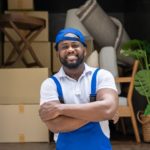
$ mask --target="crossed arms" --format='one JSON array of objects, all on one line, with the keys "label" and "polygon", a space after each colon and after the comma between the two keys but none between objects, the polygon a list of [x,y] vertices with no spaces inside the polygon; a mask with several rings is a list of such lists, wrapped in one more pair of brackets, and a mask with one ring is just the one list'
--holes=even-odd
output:
[{"label": "crossed arms", "polygon": [[[81,104],[60,104],[59,101],[53,101],[47,102],[40,106],[39,113],[40,116],[42,120],[47,126],[50,131],[55,132],[68,132],[77,129],[81,127],[89,122],[94,121],[110,120],[114,117],[118,107],[118,95],[116,91],[112,89],[104,88],[105,89],[100,89],[97,93],[96,101],[91,103]],[[115,122],[118,118],[116,116]]]}]

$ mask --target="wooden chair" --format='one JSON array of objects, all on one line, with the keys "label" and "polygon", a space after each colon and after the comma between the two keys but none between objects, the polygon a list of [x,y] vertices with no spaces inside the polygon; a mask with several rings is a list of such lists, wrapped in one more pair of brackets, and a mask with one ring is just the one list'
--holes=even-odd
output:
[{"label": "wooden chair", "polygon": [[130,117],[131,119],[132,124],[136,140],[137,143],[140,143],[141,142],[140,139],[138,128],[135,116],[133,107],[132,103],[132,99],[134,86],[134,77],[137,71],[139,62],[136,60],[133,65],[132,73],[131,76],[127,77],[118,77],[114,80],[116,80],[116,83],[129,83],[128,94],[127,92],[127,97],[123,97],[119,96],[119,117]]},{"label": "wooden chair", "polygon": [[134,85],[134,77],[137,71],[139,62],[137,61],[135,61],[133,65],[132,72],[131,76],[127,77],[119,77],[116,58],[116,53],[113,47],[105,47],[103,48],[102,48],[99,55],[100,55],[100,59],[99,57],[100,63],[100,67],[110,71],[113,75],[114,75],[118,91],[118,92],[120,96],[121,91],[121,87],[120,89],[121,83],[128,83],[129,85],[128,92],[126,97],[119,96],[119,117],[122,118],[127,117],[131,118],[131,120],[135,136],[137,144],[141,142],[140,137],[136,120],[134,112],[134,109],[132,104],[132,100]]}]

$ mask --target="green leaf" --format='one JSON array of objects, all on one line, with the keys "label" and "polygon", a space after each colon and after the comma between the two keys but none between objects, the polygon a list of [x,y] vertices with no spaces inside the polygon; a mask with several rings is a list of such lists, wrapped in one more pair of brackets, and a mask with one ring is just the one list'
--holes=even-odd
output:
[{"label": "green leaf", "polygon": [[134,39],[136,40],[130,40],[122,46],[122,48],[120,52],[123,55],[128,57],[129,56],[134,58],[135,59],[139,60],[140,63],[139,67],[140,71],[137,72],[135,76],[135,82],[134,84],[135,88],[139,93],[140,94],[146,97],[147,101],[147,105],[144,114],[146,115],[150,115],[150,42],[141,40]]},{"label": "green leaf", "polygon": [[127,50],[121,49],[120,53],[124,55],[125,56],[130,56],[136,59],[144,58],[145,54],[145,51],[138,49],[139,50],[135,50],[127,49],[129,50],[125,49]]},{"label": "green leaf", "polygon": [[128,43],[123,44],[122,49],[126,50],[130,49],[134,50],[138,49],[142,49],[143,41],[141,40],[134,39],[127,42]]},{"label": "green leaf", "polygon": [[144,115],[150,115],[150,105],[149,103],[146,107],[145,112],[144,110]]},{"label": "green leaf", "polygon": [[134,82],[135,86],[135,89],[142,95],[148,97],[146,98],[150,97],[150,70],[141,70],[137,72],[135,76],[135,84]]},{"label": "green leaf", "polygon": [[144,41],[143,44],[143,49],[146,51],[147,55],[150,55],[150,43],[148,41]]},{"label": "green leaf", "polygon": [[143,68],[147,68],[148,66],[149,63],[150,65],[150,42],[141,40],[133,39],[135,40],[130,40],[122,45],[121,49],[123,49],[119,52],[123,55],[126,56],[134,57],[132,58],[139,60],[142,67]]}]

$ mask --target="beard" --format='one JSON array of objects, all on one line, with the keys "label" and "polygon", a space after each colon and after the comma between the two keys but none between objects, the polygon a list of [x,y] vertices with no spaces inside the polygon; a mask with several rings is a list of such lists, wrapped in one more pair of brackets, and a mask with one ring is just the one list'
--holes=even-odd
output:
[{"label": "beard", "polygon": [[62,63],[62,65],[70,69],[75,69],[79,67],[84,61],[84,55],[80,56],[76,56],[77,58],[76,62],[69,63],[67,60],[67,55],[65,58],[61,58],[59,55],[60,62]]}]

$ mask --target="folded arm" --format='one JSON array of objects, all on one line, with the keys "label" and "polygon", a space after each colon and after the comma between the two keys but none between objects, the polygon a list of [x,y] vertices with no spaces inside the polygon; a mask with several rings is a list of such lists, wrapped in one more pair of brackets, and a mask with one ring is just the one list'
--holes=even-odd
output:
[{"label": "folded arm", "polygon": [[[43,105],[40,106],[39,114],[42,121],[45,123],[49,130],[55,133],[62,132],[67,132],[75,130],[79,128],[88,123],[87,121],[74,118],[66,116],[60,115],[59,115],[58,111],[56,111],[57,106],[60,105],[62,105],[57,101],[51,101],[53,102],[48,102],[43,104]],[[53,109],[53,113],[51,107],[54,106]]]},{"label": "folded arm", "polygon": [[53,132],[65,132],[74,130],[79,128],[89,122],[92,121],[111,120],[114,116],[117,110],[118,106],[118,95],[116,91],[115,90],[106,88],[107,89],[102,89],[97,92],[97,96],[96,99],[97,101],[91,103],[79,104],[60,104],[58,101],[48,102],[42,105],[41,106],[39,112],[41,118],[46,124],[49,129]]},{"label": "folded arm", "polygon": [[79,119],[84,119],[88,121],[94,121],[107,120],[111,120],[115,114],[117,110],[118,106],[118,95],[116,91],[112,89],[104,88],[106,89],[100,89],[97,93],[96,101],[91,103],[81,104],[67,104],[60,106],[60,114],[71,117]]},{"label": "folded arm", "polygon": [[55,132],[53,133],[63,132],[67,132],[75,130],[81,127],[86,124],[87,124],[87,121],[76,119],[70,117],[62,116],[58,116],[60,117],[56,117],[56,118],[51,120],[45,121],[45,123],[50,131]]},{"label": "folded arm", "polygon": [[118,95],[116,91],[112,89],[104,88],[106,89],[100,89],[97,93],[96,101],[91,103],[79,104],[64,104],[48,102],[47,104],[49,109],[48,109],[47,113],[45,113],[46,116],[45,119],[43,114],[43,120],[48,120],[53,119],[61,115],[61,116],[65,116],[80,120],[93,121],[107,120],[111,120],[115,114],[117,110],[118,106]]}]

